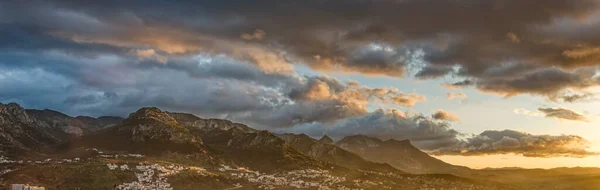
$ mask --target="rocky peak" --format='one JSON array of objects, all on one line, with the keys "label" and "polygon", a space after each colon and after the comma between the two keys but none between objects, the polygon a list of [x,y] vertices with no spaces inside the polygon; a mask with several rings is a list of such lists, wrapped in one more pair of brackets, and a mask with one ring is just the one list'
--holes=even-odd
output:
[{"label": "rocky peak", "polygon": [[0,103],[0,121],[4,121],[9,119],[13,119],[28,123],[31,122],[31,119],[25,111],[26,110],[19,105],[20,104],[14,103],[4,104]]},{"label": "rocky peak", "polygon": [[164,112],[161,110],[155,107],[144,107],[129,115],[129,116],[126,120],[126,122],[137,122],[135,123],[144,122],[158,122],[168,124],[178,124],[177,120],[171,116],[168,112]]},{"label": "rocky peak", "polygon": [[170,115],[178,121],[179,123],[184,124],[190,124],[198,120],[202,120],[202,119],[192,114],[187,113],[169,112],[168,111],[169,115]]},{"label": "rocky peak", "polygon": [[50,127],[47,123],[41,121],[34,115],[28,114],[28,112],[18,104],[14,103],[4,104],[0,103],[0,145],[0,152],[5,147],[10,147],[22,150],[27,149],[34,149],[39,150],[47,148],[50,145],[54,145],[62,141],[66,140],[66,134],[60,129]]},{"label": "rocky peak", "polygon": [[199,130],[206,132],[211,131],[230,131],[236,134],[251,133],[259,132],[257,130],[249,127],[243,124],[233,122],[228,120],[220,119],[203,119],[198,117],[191,114],[177,113],[168,113],[173,117],[181,124],[187,125]]},{"label": "rocky peak", "polygon": [[332,144],[334,143],[333,139],[326,135],[325,135],[320,139],[319,140],[320,142],[326,144]]}]

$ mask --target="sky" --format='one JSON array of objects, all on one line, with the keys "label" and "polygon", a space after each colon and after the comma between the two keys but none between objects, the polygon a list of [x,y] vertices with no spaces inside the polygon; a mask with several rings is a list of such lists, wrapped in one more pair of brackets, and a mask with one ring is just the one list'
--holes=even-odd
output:
[{"label": "sky", "polygon": [[79,1],[32,1],[0,1],[0,103],[16,102],[27,108],[57,110],[74,116],[81,115],[97,116],[112,115],[125,117],[141,107],[154,106],[168,111],[192,113],[202,117],[227,119],[279,133],[304,133],[316,138],[327,135],[335,139],[361,134],[385,139],[410,140],[416,147],[447,162],[476,168],[495,167],[543,168],[585,166],[600,167],[600,61],[600,0],[521,1],[515,0],[312,0],[198,1],[170,0],[85,2]]}]

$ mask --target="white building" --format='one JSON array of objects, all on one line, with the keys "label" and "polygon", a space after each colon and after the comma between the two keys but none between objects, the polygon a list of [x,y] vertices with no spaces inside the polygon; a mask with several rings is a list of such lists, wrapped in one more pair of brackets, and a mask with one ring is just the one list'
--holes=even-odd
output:
[{"label": "white building", "polygon": [[10,186],[10,190],[45,190],[45,187],[34,186],[27,184],[13,184]]}]

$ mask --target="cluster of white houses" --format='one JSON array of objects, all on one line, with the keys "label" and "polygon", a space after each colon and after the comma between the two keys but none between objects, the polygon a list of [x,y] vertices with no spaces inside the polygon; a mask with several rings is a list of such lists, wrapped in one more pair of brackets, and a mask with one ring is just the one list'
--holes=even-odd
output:
[{"label": "cluster of white houses", "polygon": [[314,188],[323,190],[334,189],[346,189],[346,188],[338,184],[346,181],[345,177],[338,177],[329,174],[329,171],[325,170],[319,170],[307,169],[305,170],[296,170],[285,173],[271,174],[262,174],[252,171],[247,171],[240,173],[232,173],[231,175],[236,178],[242,178],[252,183],[257,183],[261,189],[276,189],[280,187],[309,188]]},{"label": "cluster of white houses", "polygon": [[12,160],[6,157],[2,156],[0,156],[0,164],[6,163],[7,164],[22,164],[26,163],[31,164],[42,164],[55,163],[59,164],[66,163],[76,163],[82,160],[80,159],[82,158],[66,159],[53,159],[49,158],[44,160]]},{"label": "cluster of white houses", "polygon": [[14,184],[10,185],[10,190],[45,190],[45,187],[34,186],[27,184]]},{"label": "cluster of white houses", "polygon": [[175,165],[162,166],[158,164],[150,164],[138,163],[140,164],[131,169],[125,164],[121,165],[113,164],[107,164],[107,167],[111,170],[134,170],[136,177],[137,181],[126,183],[120,185],[115,189],[122,190],[137,190],[141,189],[164,190],[171,190],[173,189],[167,181],[166,177],[172,175],[176,174],[181,171],[186,170],[192,170],[200,172],[205,171],[203,168],[195,167],[187,167]]}]

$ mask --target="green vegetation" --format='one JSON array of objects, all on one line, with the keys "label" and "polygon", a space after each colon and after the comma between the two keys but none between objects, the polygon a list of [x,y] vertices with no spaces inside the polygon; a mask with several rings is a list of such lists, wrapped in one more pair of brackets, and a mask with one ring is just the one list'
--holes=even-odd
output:
[{"label": "green vegetation", "polygon": [[246,181],[233,179],[224,177],[219,175],[207,174],[203,174],[193,171],[184,171],[169,177],[168,181],[174,189],[181,190],[186,190],[209,189],[221,189],[236,188],[231,184],[238,184],[242,185],[247,183]]},{"label": "green vegetation", "polygon": [[109,170],[104,162],[92,162],[88,163],[69,164],[55,165],[38,165],[26,166],[5,177],[5,184],[25,183],[47,187],[47,189],[87,189],[112,189],[116,185],[135,180],[135,176],[133,172],[129,171],[113,170],[114,171]]}]

